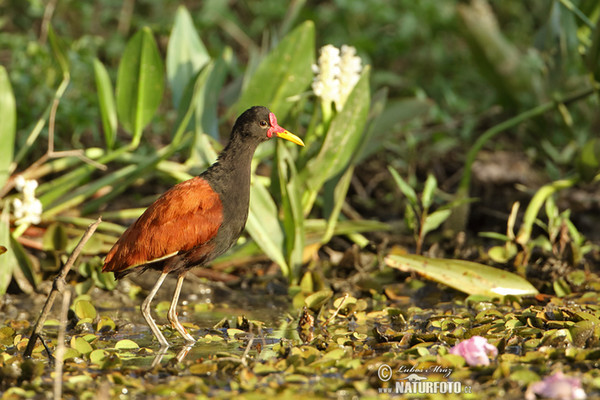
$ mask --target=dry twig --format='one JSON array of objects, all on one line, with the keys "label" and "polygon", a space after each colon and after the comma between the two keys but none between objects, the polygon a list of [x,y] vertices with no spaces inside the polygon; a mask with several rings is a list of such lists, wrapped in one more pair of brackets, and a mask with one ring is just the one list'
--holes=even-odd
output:
[{"label": "dry twig", "polygon": [[57,294],[59,293],[63,293],[63,289],[66,284],[65,278],[73,265],[76,258],[77,258],[86,242],[87,242],[101,222],[100,216],[97,220],[88,227],[81,239],[65,264],[57,276],[54,280],[52,288],[45,303],[43,308],[30,336],[29,341],[24,353],[24,357],[30,357],[33,351],[35,344],[40,336],[40,333],[49,314]]}]

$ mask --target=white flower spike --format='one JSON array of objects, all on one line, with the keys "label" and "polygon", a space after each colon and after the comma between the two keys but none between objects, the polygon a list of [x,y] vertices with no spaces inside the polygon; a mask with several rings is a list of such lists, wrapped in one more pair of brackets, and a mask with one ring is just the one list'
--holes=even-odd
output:
[{"label": "white flower spike", "polygon": [[19,191],[23,193],[23,200],[17,198],[13,200],[14,217],[16,218],[15,225],[31,224],[35,225],[41,223],[41,216],[43,209],[41,201],[35,197],[35,191],[38,185],[37,180],[26,180],[21,174],[15,178],[15,188]]},{"label": "white flower spike", "polygon": [[314,93],[321,98],[324,108],[327,109],[331,108],[331,103],[335,103],[336,108],[339,112],[343,107],[349,95],[359,79],[362,68],[361,58],[356,55],[356,50],[353,46],[342,45],[341,50],[329,44],[321,47],[318,61],[318,65],[313,65],[313,71],[315,75],[312,86]]}]

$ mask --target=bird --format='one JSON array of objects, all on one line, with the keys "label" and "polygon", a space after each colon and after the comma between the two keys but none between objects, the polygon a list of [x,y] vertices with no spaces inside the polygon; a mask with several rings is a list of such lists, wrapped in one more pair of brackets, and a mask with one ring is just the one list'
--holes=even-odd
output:
[{"label": "bird", "polygon": [[169,273],[177,276],[177,282],[167,315],[168,322],[178,331],[189,345],[196,341],[179,322],[176,310],[185,275],[192,268],[206,265],[229,249],[237,240],[242,233],[248,216],[251,178],[251,162],[255,151],[260,143],[276,137],[304,146],[303,140],[280,126],[275,115],[267,107],[255,106],[243,112],[234,123],[228,143],[218,156],[217,161],[201,174],[174,186],[154,201],[134,223],[126,229],[107,254],[102,271],[113,272],[116,279],[120,279],[132,272],[143,272],[150,269],[160,271],[160,276],[142,304],[141,313],[162,348],[170,346],[151,315],[151,303]]}]

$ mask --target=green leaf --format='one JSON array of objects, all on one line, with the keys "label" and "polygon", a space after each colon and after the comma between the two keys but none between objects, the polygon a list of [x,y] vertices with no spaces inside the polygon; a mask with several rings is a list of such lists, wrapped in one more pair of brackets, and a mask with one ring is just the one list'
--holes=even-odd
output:
[{"label": "green leaf", "polygon": [[88,354],[92,352],[93,350],[92,346],[82,337],[80,336],[74,336],[71,340],[70,344],[72,348],[76,349],[81,354]]},{"label": "green leaf", "polygon": [[10,176],[11,164],[13,161],[15,143],[16,125],[16,103],[11,84],[6,69],[0,65],[0,121],[3,121],[0,124],[0,188],[2,188]]},{"label": "green leaf", "polygon": [[349,96],[343,109],[333,119],[318,154],[308,164],[303,179],[309,190],[305,199],[305,211],[311,207],[315,196],[325,182],[345,170],[356,153],[364,132],[370,105],[369,70],[368,65],[363,71],[359,80]]},{"label": "green leaf", "polygon": [[298,95],[305,91],[312,81],[313,75],[311,67],[315,62],[314,56],[315,52],[315,30],[313,21],[306,21],[283,38],[276,48],[271,51],[260,64],[244,88],[241,97],[235,107],[236,113],[240,114],[249,107],[256,105],[268,106],[271,110],[280,120],[284,120],[294,103],[290,98]]},{"label": "green leaf", "polygon": [[65,45],[62,41],[56,34],[52,26],[49,26],[48,35],[49,42],[52,49],[53,54],[55,57],[61,68],[63,75],[68,77],[70,75],[69,71],[70,69],[67,55],[66,54]]},{"label": "green leaf", "polygon": [[302,262],[305,241],[304,224],[304,217],[302,207],[300,188],[297,177],[294,161],[284,142],[279,140],[277,143],[277,160],[280,188],[280,193],[282,194],[283,224],[285,235],[285,245],[288,263],[291,270],[290,280],[292,284],[296,283],[300,276],[298,276]]},{"label": "green leaf", "polygon": [[414,232],[416,230],[418,222],[417,216],[414,210],[413,206],[410,205],[412,204],[406,203],[404,216],[404,220],[406,225],[408,229]]},{"label": "green leaf", "polygon": [[63,225],[59,223],[53,223],[47,227],[42,240],[42,246],[43,250],[48,251],[64,251],[66,248],[68,239],[67,234]]},{"label": "green leaf", "polygon": [[73,308],[76,316],[80,319],[88,318],[93,320],[97,317],[97,312],[95,308],[91,302],[87,300],[78,300],[74,303]]},{"label": "green leaf", "polygon": [[434,175],[428,174],[424,187],[422,195],[422,204],[424,209],[427,210],[432,204],[434,192],[437,187],[437,181]]},{"label": "green leaf", "polygon": [[596,24],[595,28],[592,32],[592,43],[588,48],[587,53],[585,57],[585,63],[590,73],[592,73],[597,81],[600,81],[600,17]]},{"label": "green leaf", "polygon": [[185,6],[179,6],[177,10],[174,24],[168,43],[166,59],[167,78],[172,91],[174,108],[178,108],[186,87],[190,81],[197,73],[204,66],[210,61],[210,57],[196,30],[189,12]]},{"label": "green leaf", "polygon": [[132,147],[138,147],[143,129],[152,119],[161,101],[164,88],[164,81],[163,62],[150,29],[146,27],[136,33],[129,41],[124,51],[118,70],[116,94],[118,119],[126,130],[133,134]]},{"label": "green leaf", "polygon": [[212,144],[211,139],[219,140],[218,118],[217,111],[218,102],[214,100],[219,97],[219,93],[225,81],[227,73],[227,64],[224,58],[232,55],[228,52],[224,52],[224,54],[215,61],[208,64],[198,75],[194,83],[192,99],[194,110],[194,141],[191,156],[195,161],[200,160],[206,165],[210,165],[216,160],[217,154]]},{"label": "green leaf", "polygon": [[528,242],[531,238],[531,234],[535,221],[540,210],[547,198],[558,191],[569,187],[575,184],[575,180],[559,180],[543,186],[535,194],[529,204],[525,212],[523,219],[523,223],[516,238],[516,242],[520,244],[524,247],[527,247]]},{"label": "green leaf", "polygon": [[407,272],[414,271],[425,277],[471,295],[500,296],[513,295],[518,296],[535,295],[539,292],[525,279],[513,273],[470,261],[446,259],[437,259],[414,255],[390,255],[385,258],[386,265]]},{"label": "green leaf", "polygon": [[115,345],[115,349],[125,350],[138,349],[139,345],[135,342],[131,340],[127,339],[123,339],[118,341]]},{"label": "green leaf", "polygon": [[423,225],[422,230],[422,234],[423,236],[432,231],[436,229],[450,216],[452,211],[449,209],[440,209],[442,210],[437,210],[427,216]]},{"label": "green leaf", "polygon": [[327,220],[327,228],[320,243],[327,243],[332,237],[341,211],[346,199],[346,197],[354,171],[354,167],[349,167],[342,175],[339,179],[334,178],[325,184],[324,191],[324,213]]},{"label": "green leaf", "polygon": [[266,187],[256,180],[251,184],[250,203],[250,208],[246,228],[251,236],[261,249],[268,257],[279,265],[284,276],[289,278],[291,271],[283,253],[284,243],[284,233],[277,217],[278,210],[276,205]]},{"label": "green leaf", "polygon": [[98,93],[98,100],[101,116],[106,145],[108,149],[113,149],[115,144],[116,134],[118,122],[112,83],[105,67],[98,59],[94,59],[94,66],[95,80]]},{"label": "green leaf", "polygon": [[105,350],[100,349],[96,349],[96,350],[91,351],[89,356],[90,358],[91,363],[99,365],[104,362],[104,361],[108,354]]},{"label": "green leaf", "polygon": [[390,166],[388,166],[388,169],[392,175],[398,187],[413,207],[418,208],[419,205],[417,195],[414,189]]},{"label": "green leaf", "polygon": [[333,293],[331,290],[321,290],[310,295],[305,298],[305,305],[310,309],[316,312],[332,297]]},{"label": "green leaf", "polygon": [[11,239],[10,228],[10,206],[8,201],[5,201],[2,212],[0,215],[0,245],[2,245],[8,250],[0,255],[0,265],[3,265],[0,269],[0,296],[4,295],[11,281],[13,275],[13,271],[18,265],[14,252],[10,243]]}]

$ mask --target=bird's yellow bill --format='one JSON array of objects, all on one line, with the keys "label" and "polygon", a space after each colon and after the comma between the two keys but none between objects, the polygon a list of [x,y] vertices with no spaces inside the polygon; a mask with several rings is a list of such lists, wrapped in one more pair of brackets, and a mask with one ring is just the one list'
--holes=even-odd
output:
[{"label": "bird's yellow bill", "polygon": [[303,146],[304,146],[304,142],[297,136],[286,130],[282,131],[284,132],[277,132],[276,135],[280,138],[290,141],[298,145]]}]

